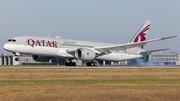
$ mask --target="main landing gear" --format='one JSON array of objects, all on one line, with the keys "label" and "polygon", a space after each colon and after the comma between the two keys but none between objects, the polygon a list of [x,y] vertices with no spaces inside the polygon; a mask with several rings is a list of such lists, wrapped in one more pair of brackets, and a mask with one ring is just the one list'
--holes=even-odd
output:
[{"label": "main landing gear", "polygon": [[76,66],[76,63],[71,61],[70,62],[66,62],[65,65],[66,66]]},{"label": "main landing gear", "polygon": [[[71,57],[70,59],[66,58],[67,63],[66,61],[65,66],[76,66],[76,62],[72,62],[73,59]],[[85,64],[88,66],[98,66],[98,62],[95,60],[94,60],[90,62],[84,61],[88,63]]]},{"label": "main landing gear", "polygon": [[66,66],[76,66],[76,63],[71,61],[73,60],[71,59],[67,59],[65,60],[70,62],[66,62],[65,65]]},{"label": "main landing gear", "polygon": [[87,62],[87,66],[98,66],[98,63],[96,62]]}]

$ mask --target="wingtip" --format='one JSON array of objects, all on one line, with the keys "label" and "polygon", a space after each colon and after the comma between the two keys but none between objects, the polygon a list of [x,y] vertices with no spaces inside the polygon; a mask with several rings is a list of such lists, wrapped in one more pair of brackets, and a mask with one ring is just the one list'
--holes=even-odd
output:
[{"label": "wingtip", "polygon": [[172,38],[177,37],[180,35],[175,35],[173,36],[172,37]]}]

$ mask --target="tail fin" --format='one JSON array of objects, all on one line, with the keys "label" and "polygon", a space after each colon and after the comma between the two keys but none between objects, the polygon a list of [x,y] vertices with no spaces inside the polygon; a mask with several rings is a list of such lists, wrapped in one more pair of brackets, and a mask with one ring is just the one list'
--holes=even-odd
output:
[{"label": "tail fin", "polygon": [[[151,22],[152,21],[146,21],[144,24],[135,35],[131,40],[130,43],[141,42],[141,41],[145,41],[147,36],[148,32]],[[141,46],[142,50],[144,46]]]}]

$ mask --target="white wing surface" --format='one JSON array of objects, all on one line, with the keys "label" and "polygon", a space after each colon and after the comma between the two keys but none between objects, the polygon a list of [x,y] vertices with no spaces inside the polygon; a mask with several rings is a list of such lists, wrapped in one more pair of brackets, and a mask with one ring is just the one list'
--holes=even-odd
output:
[{"label": "white wing surface", "polygon": [[143,46],[141,45],[146,45],[146,43],[155,41],[159,41],[171,38],[177,37],[177,35],[173,36],[161,38],[150,40],[144,41],[142,42],[130,43],[118,45],[109,46],[101,47],[94,47],[95,50],[104,51],[114,50],[117,51],[131,48],[138,47]]}]

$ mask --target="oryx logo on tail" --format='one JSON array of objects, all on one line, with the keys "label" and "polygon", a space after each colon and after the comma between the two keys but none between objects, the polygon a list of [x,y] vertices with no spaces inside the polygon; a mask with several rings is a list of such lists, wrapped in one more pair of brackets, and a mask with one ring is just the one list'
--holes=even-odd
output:
[{"label": "oryx logo on tail", "polygon": [[[145,41],[147,36],[150,25],[151,21],[146,21],[144,24],[136,34],[132,39],[130,42],[133,43],[138,42]],[[144,46],[141,46],[142,50]]]},{"label": "oryx logo on tail", "polygon": [[[146,35],[148,34],[144,33],[149,29],[150,24],[142,30],[136,37],[134,41],[135,42],[139,42],[147,40],[146,39]],[[143,49],[143,46],[140,47]]]}]

